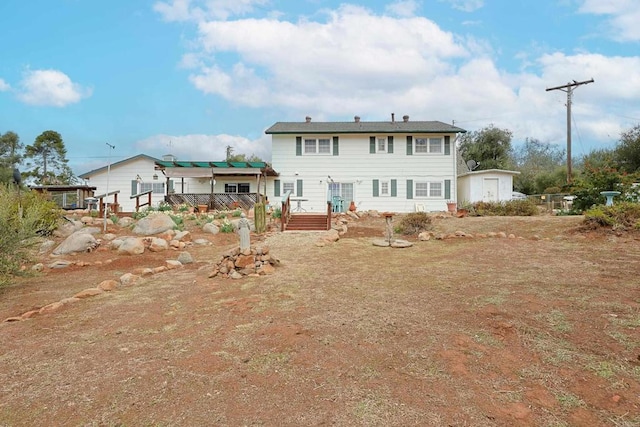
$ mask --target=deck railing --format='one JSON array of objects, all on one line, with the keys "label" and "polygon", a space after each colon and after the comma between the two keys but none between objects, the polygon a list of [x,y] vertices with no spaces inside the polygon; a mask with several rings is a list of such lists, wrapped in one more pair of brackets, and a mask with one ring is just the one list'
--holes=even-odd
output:
[{"label": "deck railing", "polygon": [[[136,199],[136,203],[135,212],[139,212],[139,208],[146,206],[151,206],[152,202],[152,196],[153,190],[149,190],[135,195],[130,196],[130,199]],[[146,195],[147,197],[147,201],[141,203],[140,198]]]},{"label": "deck railing", "polygon": [[258,193],[173,193],[165,196],[165,201],[172,205],[177,205],[186,204],[190,206],[207,205],[209,210],[230,210],[240,208],[247,210],[251,209],[258,200]]},{"label": "deck railing", "polygon": [[285,231],[291,215],[290,198],[292,193],[291,191],[287,191],[282,198],[281,207],[281,231]]}]

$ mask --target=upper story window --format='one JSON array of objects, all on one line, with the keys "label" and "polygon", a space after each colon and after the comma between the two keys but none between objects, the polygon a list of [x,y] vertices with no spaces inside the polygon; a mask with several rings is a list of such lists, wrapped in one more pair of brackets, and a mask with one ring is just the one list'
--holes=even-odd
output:
[{"label": "upper story window", "polygon": [[443,139],[439,137],[437,138],[415,138],[415,150],[414,150],[416,154],[441,154],[444,152],[443,147]]},{"label": "upper story window", "polygon": [[377,143],[376,148],[377,152],[386,152],[387,150],[387,139],[384,137],[378,137],[377,139]]},{"label": "upper story window", "polygon": [[331,154],[331,143],[329,138],[304,138],[304,154],[307,155],[314,154],[318,154],[322,155]]}]

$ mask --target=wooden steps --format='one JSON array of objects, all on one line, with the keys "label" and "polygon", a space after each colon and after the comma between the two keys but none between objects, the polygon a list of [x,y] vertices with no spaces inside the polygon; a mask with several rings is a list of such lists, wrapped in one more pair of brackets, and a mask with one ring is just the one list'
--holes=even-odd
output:
[{"label": "wooden steps", "polygon": [[314,231],[327,230],[327,215],[301,213],[299,214],[292,214],[288,223],[285,231]]}]

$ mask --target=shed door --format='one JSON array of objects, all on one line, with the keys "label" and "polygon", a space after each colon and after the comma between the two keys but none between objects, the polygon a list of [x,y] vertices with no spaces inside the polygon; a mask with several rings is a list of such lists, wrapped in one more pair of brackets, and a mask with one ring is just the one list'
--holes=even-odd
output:
[{"label": "shed door", "polygon": [[485,178],[483,181],[483,202],[498,202],[499,200],[498,187],[499,189],[499,182],[498,178]]}]

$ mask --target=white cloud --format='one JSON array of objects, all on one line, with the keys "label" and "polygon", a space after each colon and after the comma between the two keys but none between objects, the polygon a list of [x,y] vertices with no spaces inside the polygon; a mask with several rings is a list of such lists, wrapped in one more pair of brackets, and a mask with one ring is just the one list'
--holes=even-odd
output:
[{"label": "white cloud", "polygon": [[409,17],[414,16],[419,6],[418,2],[414,0],[399,0],[386,6],[385,9],[388,14],[394,15],[400,17]]},{"label": "white cloud", "polygon": [[636,0],[610,0],[606,1],[598,0],[583,0],[578,12],[589,14],[602,15],[606,15],[610,17],[606,25],[602,27],[613,39],[620,41],[640,41],[640,27],[637,22],[640,22],[640,8]]},{"label": "white cloud", "polygon": [[1,78],[0,79],[0,92],[7,91],[12,87]]},{"label": "white cloud", "polygon": [[256,10],[256,7],[263,6],[269,3],[269,0],[171,0],[169,1],[159,1],[154,4],[153,9],[162,15],[163,19],[167,21],[201,21],[207,19],[216,19],[225,20],[233,16],[240,16],[248,14]]},{"label": "white cloud", "polygon": [[162,15],[163,19],[170,22],[177,21],[187,21],[194,18],[194,11],[191,10],[191,0],[173,0],[170,2],[166,2],[160,1],[155,3],[153,7],[154,10]]},{"label": "white cloud", "polygon": [[[233,52],[241,59],[232,66],[225,68],[222,63],[202,68],[191,76],[191,80],[197,88],[206,93],[217,94],[232,102],[256,107],[270,105],[293,106],[314,105],[318,108],[335,108],[338,102],[336,113],[369,104],[375,99],[385,97],[391,92],[399,95],[413,87],[451,70],[449,61],[471,55],[465,46],[455,40],[452,34],[441,30],[437,25],[428,19],[419,17],[398,19],[374,15],[362,7],[344,6],[328,15],[327,23],[303,21],[296,24],[268,19],[249,19],[230,22],[214,21],[200,24],[200,41],[204,50],[213,61],[218,53]],[[344,95],[352,98],[344,103]],[[361,31],[370,27],[372,31]]]},{"label": "white cloud", "polygon": [[466,12],[472,12],[481,8],[484,6],[484,0],[439,0],[444,2],[450,3],[453,8],[459,10]]},{"label": "white cloud", "polygon": [[20,82],[21,87],[17,97],[23,102],[30,105],[63,107],[67,105],[79,102],[83,98],[85,98],[91,95],[92,90],[71,81],[69,77],[61,71],[55,70],[30,70],[25,73],[23,80]]},{"label": "white cloud", "polygon": [[135,143],[136,150],[160,159],[164,154],[171,154],[184,161],[195,160],[223,161],[226,157],[226,147],[231,146],[235,154],[255,155],[266,161],[271,161],[271,139],[265,135],[255,141],[242,137],[223,134],[219,135],[167,135],[155,135]]},{"label": "white cloud", "polygon": [[[566,140],[566,94],[560,91],[546,92],[545,88],[566,83],[570,79],[587,80],[593,77],[596,82],[576,90],[573,107],[576,145],[583,138],[604,144],[614,143],[620,130],[637,124],[640,108],[635,101],[640,97],[640,57],[610,57],[585,52],[571,55],[550,51],[548,47],[535,45],[518,56],[522,66],[508,72],[498,66],[494,49],[488,40],[454,34],[443,30],[431,20],[417,16],[400,17],[396,9],[392,16],[375,14],[367,8],[346,4],[315,19],[305,18],[295,22],[270,18],[227,21],[213,20],[198,22],[198,50],[185,55],[182,64],[191,70],[190,80],[197,89],[237,105],[280,111],[277,120],[303,120],[308,113],[315,120],[350,120],[355,114],[368,121],[388,119],[392,111],[398,118],[407,113],[412,120],[439,120],[449,123],[453,120],[466,130],[475,130],[491,124],[512,130],[516,141],[532,138],[563,145]],[[212,142],[218,151],[214,154],[201,153],[204,158],[221,157],[225,143],[213,136],[198,136]],[[192,147],[203,149],[205,142],[185,146],[185,153],[192,153]],[[258,150],[236,150],[250,154]]]}]

